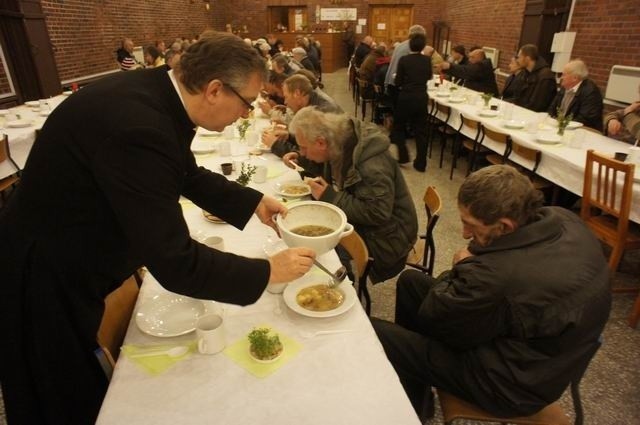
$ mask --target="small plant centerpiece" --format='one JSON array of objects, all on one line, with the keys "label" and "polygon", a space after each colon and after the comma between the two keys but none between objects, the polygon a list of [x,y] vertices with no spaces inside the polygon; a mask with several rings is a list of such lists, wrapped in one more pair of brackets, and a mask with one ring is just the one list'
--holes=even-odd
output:
[{"label": "small plant centerpiece", "polygon": [[481,96],[484,102],[485,107],[489,108],[489,104],[492,98],[493,98],[493,94],[491,93],[483,93]]},{"label": "small plant centerpiece", "polygon": [[453,95],[456,90],[458,90],[458,86],[454,84],[453,84],[449,86],[449,89],[452,95]]},{"label": "small plant centerpiece", "polygon": [[256,171],[257,167],[249,164],[242,163],[241,167],[240,174],[236,180],[237,183],[245,187],[251,180]]},{"label": "small plant centerpiece", "polygon": [[251,357],[260,362],[270,362],[274,361],[283,353],[284,347],[277,334],[272,334],[270,328],[254,328],[248,335],[250,345],[249,349]]},{"label": "small plant centerpiece", "polygon": [[567,115],[562,111],[560,107],[559,108],[558,106],[556,119],[558,124],[558,130],[557,134],[563,137],[565,130],[571,121],[573,117],[572,114]]},{"label": "small plant centerpiece", "polygon": [[237,125],[237,129],[240,136],[240,141],[244,141],[246,137],[246,134],[251,124],[250,120],[248,119],[241,119]]}]

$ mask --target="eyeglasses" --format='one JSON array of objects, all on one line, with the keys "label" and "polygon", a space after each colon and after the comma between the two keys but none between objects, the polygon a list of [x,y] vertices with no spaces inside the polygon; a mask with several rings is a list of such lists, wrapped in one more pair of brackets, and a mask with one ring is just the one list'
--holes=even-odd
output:
[{"label": "eyeglasses", "polygon": [[254,111],[255,107],[243,97],[232,87],[229,85],[225,83],[222,84],[229,89],[232,93],[241,100],[248,110],[248,112],[250,112]]}]

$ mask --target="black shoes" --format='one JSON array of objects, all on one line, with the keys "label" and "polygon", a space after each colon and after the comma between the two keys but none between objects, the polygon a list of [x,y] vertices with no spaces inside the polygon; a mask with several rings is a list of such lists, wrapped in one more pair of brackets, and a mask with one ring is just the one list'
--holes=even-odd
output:
[{"label": "black shoes", "polygon": [[422,164],[417,162],[418,161],[414,161],[413,164],[413,168],[418,171],[421,172],[425,172],[426,170],[426,164]]}]

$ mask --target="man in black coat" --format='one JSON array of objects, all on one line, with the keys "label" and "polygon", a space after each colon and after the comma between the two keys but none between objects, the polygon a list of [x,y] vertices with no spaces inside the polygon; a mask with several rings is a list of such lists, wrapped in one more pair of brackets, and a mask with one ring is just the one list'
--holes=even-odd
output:
[{"label": "man in black coat", "polygon": [[598,240],[579,217],[567,210],[556,207],[542,207],[543,195],[534,189],[529,179],[510,166],[498,165],[478,170],[465,180],[457,194],[464,239],[471,239],[471,243],[453,256],[453,268],[436,279],[417,271],[405,271],[398,279],[395,324],[374,319],[374,328],[416,411],[424,418],[432,412],[430,386],[435,386],[466,400],[499,417],[509,417],[533,414],[559,398],[572,380],[583,373],[600,344],[599,340],[611,308],[608,266]]},{"label": "man in black coat", "polygon": [[588,79],[588,70],[585,64],[582,60],[574,60],[569,62],[564,66],[560,84],[561,88],[549,107],[548,112],[552,117],[556,117],[559,109],[566,116],[571,114],[573,121],[581,122],[586,126],[601,131],[603,130],[603,101],[601,93],[598,87],[592,80]]},{"label": "man in black coat", "polygon": [[462,80],[465,86],[470,89],[484,93],[490,93],[497,97],[498,95],[498,90],[492,64],[490,60],[486,58],[485,52],[481,49],[476,49],[470,52],[468,59],[468,63],[464,65],[459,65],[446,62],[442,62],[439,67],[449,75],[458,79]]},{"label": "man in black coat", "polygon": [[366,36],[359,44],[356,49],[354,55],[354,63],[357,68],[359,68],[366,57],[370,53],[372,49],[373,39],[371,36]]},{"label": "man in black coat", "polygon": [[197,166],[189,147],[197,126],[219,131],[250,111],[262,85],[265,73],[264,63],[254,50],[232,34],[207,32],[182,55],[178,71],[164,67],[116,75],[86,87],[63,102],[47,120],[28,158],[21,183],[0,216],[0,268],[3,272],[0,290],[2,348],[0,358],[0,376],[9,424],[83,424],[95,422],[108,382],[93,351],[97,350],[96,336],[103,312],[105,296],[143,264],[167,290],[192,297],[246,305],[256,301],[269,283],[286,282],[304,274],[312,264],[313,251],[293,248],[268,260],[251,259],[211,249],[191,239],[179,202],[181,196],[241,229],[255,213],[268,226],[274,213],[287,211],[279,202],[256,191],[228,181],[224,176]]},{"label": "man in black coat", "polygon": [[528,44],[523,46],[519,49],[517,62],[525,70],[523,86],[515,99],[515,104],[526,108],[536,112],[546,112],[557,92],[555,75],[551,70],[544,58],[539,56],[537,46],[532,44]]}]

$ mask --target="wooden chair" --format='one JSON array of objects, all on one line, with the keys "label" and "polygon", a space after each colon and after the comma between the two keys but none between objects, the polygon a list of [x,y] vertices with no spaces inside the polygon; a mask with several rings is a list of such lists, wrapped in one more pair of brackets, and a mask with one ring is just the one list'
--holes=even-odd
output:
[{"label": "wooden chair", "polygon": [[20,179],[19,174],[21,170],[20,168],[11,157],[9,147],[8,137],[5,133],[0,144],[0,163],[7,161],[15,168],[16,172],[4,178],[0,179],[0,194],[3,204],[6,202],[7,198],[6,191],[11,188],[13,189]]},{"label": "wooden chair", "polygon": [[[451,116],[451,107],[435,102],[435,107],[433,115],[434,123],[433,128],[440,136],[441,148],[439,166],[442,169],[444,153],[446,147],[447,137],[454,137],[457,133],[456,129],[452,127],[449,123]],[[432,140],[429,140],[429,144],[431,144]],[[440,119],[439,116],[445,117]]]},{"label": "wooden chair", "polygon": [[484,137],[491,139],[491,141],[504,145],[504,149],[502,154],[497,153],[493,152],[486,155],[486,160],[493,165],[504,164],[506,163],[506,158],[509,156],[511,148],[511,138],[509,134],[494,130],[484,125],[483,124],[483,129]]},{"label": "wooden chair", "polygon": [[110,293],[105,299],[105,308],[102,320],[97,335],[97,340],[108,360],[112,370],[107,372],[109,378],[119,354],[137,299],[142,278],[140,274],[137,272],[124,281],[122,285]]},{"label": "wooden chair", "polygon": [[[409,266],[420,270],[429,275],[433,275],[434,262],[435,256],[435,244],[433,236],[433,231],[438,221],[442,205],[442,201],[440,196],[434,186],[428,186],[425,192],[423,199],[427,216],[427,221],[426,230],[423,235],[419,235],[420,239],[425,241],[422,253],[419,257],[422,262],[410,261],[406,263]],[[419,255],[419,250],[414,250]]]},{"label": "wooden chair", "polygon": [[[502,424],[545,425],[570,425],[569,419],[558,401],[556,401],[547,406],[537,413],[529,416],[523,417],[501,418],[491,414],[470,403],[460,399],[440,389],[437,389],[438,396],[442,411],[445,425],[452,424],[455,419],[467,419],[482,422],[498,422]],[[575,375],[570,384],[570,389],[574,412],[575,416],[574,425],[583,425],[584,421],[584,414],[579,389],[580,383],[589,363],[588,362],[577,369]],[[593,348],[591,358],[595,355],[601,344],[602,339],[600,337],[600,343]]]},{"label": "wooden chair", "polygon": [[581,212],[581,217],[602,242],[612,247],[612,251],[609,260],[609,266],[612,272],[616,271],[625,249],[640,249],[640,234],[629,230],[629,216],[631,204],[635,164],[627,163],[599,155],[592,150],[588,150],[585,171]]},{"label": "wooden chair", "polygon": [[371,308],[371,300],[367,285],[368,274],[374,258],[369,257],[368,249],[364,241],[358,233],[355,231],[349,235],[342,238],[340,244],[351,256],[355,268],[354,272],[355,276],[355,281],[358,285],[357,290],[359,299],[364,300],[366,313],[370,316]]},{"label": "wooden chair", "polygon": [[633,328],[636,328],[638,323],[640,320],[640,294],[639,294],[635,301],[634,305],[629,316],[628,321],[629,326]]},{"label": "wooden chair", "polygon": [[[483,127],[479,121],[466,117],[460,113],[461,124],[457,131],[457,132],[454,144],[454,152],[450,174],[450,179],[452,179],[454,170],[457,166],[457,160],[463,149],[468,150],[468,166],[466,175],[470,174],[474,167],[477,155],[488,150],[482,146],[482,144],[484,137]],[[472,139],[462,134],[462,129],[464,126],[476,131],[474,138]]]},{"label": "wooden chair", "polygon": [[382,118],[381,122],[378,122],[379,124],[384,123],[384,119],[385,115],[392,115],[393,112],[392,107],[384,102],[385,99],[384,94],[384,86],[375,84],[373,85],[375,96],[375,101],[373,104],[372,121],[376,121],[376,118],[380,117]]},{"label": "wooden chair", "polygon": [[[542,158],[542,153],[540,150],[528,147],[512,139],[510,142],[511,143],[511,147],[506,158],[508,164],[513,166],[523,174],[527,175],[535,188],[544,192],[552,192],[549,197],[551,205],[555,205],[558,196],[559,190],[558,186],[536,174]],[[512,161],[513,155],[515,155],[527,161],[532,164],[530,167]]]},{"label": "wooden chair", "polygon": [[355,106],[355,116],[357,116],[358,104],[361,106],[362,120],[365,120],[367,108],[367,104],[371,104],[372,114],[372,122],[374,117],[376,99],[375,98],[375,93],[373,85],[367,81],[357,76],[356,80],[358,88],[358,95]]}]

